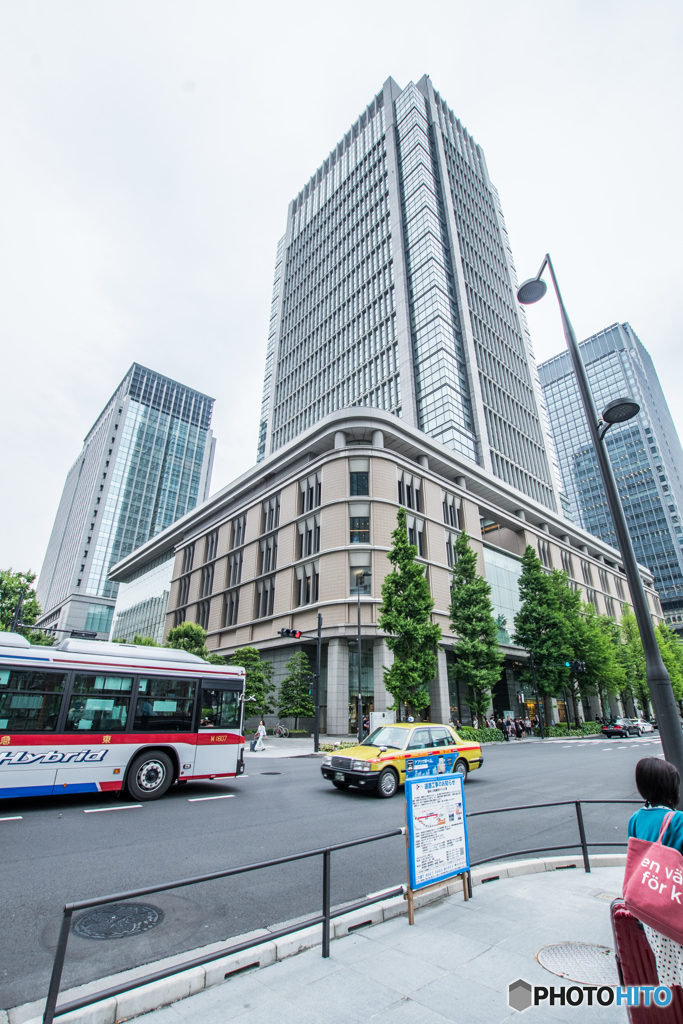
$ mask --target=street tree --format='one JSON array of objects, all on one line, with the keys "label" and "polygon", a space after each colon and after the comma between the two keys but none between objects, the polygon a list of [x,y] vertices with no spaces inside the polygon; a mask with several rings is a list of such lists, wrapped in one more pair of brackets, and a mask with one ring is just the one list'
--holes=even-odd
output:
[{"label": "street tree", "polygon": [[[10,568],[6,570],[0,570],[0,631],[8,631],[11,627],[14,615],[20,600],[22,600],[20,621],[32,625],[42,612],[33,585],[37,575],[31,571],[15,572]],[[25,627],[18,627],[17,631],[28,639],[30,643],[51,646],[54,642],[55,637],[40,630],[32,630]]]},{"label": "street tree", "polygon": [[[621,644],[618,650],[618,659],[624,671],[624,683],[621,694],[630,696],[635,706],[637,701],[643,715],[649,718],[649,691],[646,675],[646,665],[642,643],[636,617],[630,606],[625,604],[620,624]],[[625,710],[625,702],[622,695],[622,704]]]},{"label": "street tree", "polygon": [[[171,629],[168,634],[164,646],[170,648],[184,650],[201,658],[212,664],[225,665],[226,661],[224,657],[214,652],[210,652],[206,645],[206,630],[199,624],[186,621]],[[155,645],[153,640],[151,645]]]},{"label": "street tree", "polygon": [[463,531],[457,539],[455,546],[456,563],[452,571],[450,617],[450,624],[459,639],[453,650],[454,656],[453,674],[466,685],[468,695],[464,700],[480,721],[487,714],[491,701],[491,691],[500,678],[504,656],[499,647],[498,638],[499,625],[494,618],[490,596],[491,588],[485,579],[477,573],[477,555],[470,545],[468,535]]},{"label": "street tree", "polygon": [[271,695],[275,688],[272,682],[273,666],[271,662],[261,659],[259,651],[253,647],[245,647],[237,650],[229,657],[228,664],[241,666],[245,668],[245,699],[254,698],[245,705],[245,715],[263,716],[274,712]]},{"label": "street tree", "polygon": [[683,697],[683,650],[680,639],[672,629],[661,621],[656,627],[655,632],[662,659],[669,674],[675,698],[680,702]]},{"label": "street tree", "polygon": [[294,718],[295,722],[294,728],[298,729],[298,718],[312,718],[315,714],[315,706],[311,696],[311,689],[314,677],[307,654],[303,651],[299,651],[291,656],[287,661],[285,667],[287,674],[280,684],[277,699],[279,716],[283,718]]},{"label": "street tree", "polygon": [[625,681],[625,670],[619,660],[620,632],[619,627],[613,618],[598,613],[591,602],[582,605],[581,616],[581,624],[575,649],[575,658],[585,662],[586,671],[579,679],[581,692],[587,696],[598,694],[602,716],[608,717],[610,697],[619,694],[623,689]]},{"label": "street tree", "polygon": [[[568,670],[563,666],[571,647],[571,632],[560,606],[557,583],[544,569],[533,547],[528,545],[522,559],[522,571],[519,581],[521,608],[515,617],[513,641],[533,655],[539,692],[543,698],[545,722],[549,724],[552,720],[550,699],[561,693],[568,680]],[[526,686],[532,684],[532,671],[527,667],[521,676]]]},{"label": "street tree", "polygon": [[430,705],[429,685],[437,674],[437,646],[441,638],[441,627],[431,621],[431,614],[434,604],[423,567],[416,562],[417,547],[409,543],[406,525],[406,510],[400,507],[397,514],[397,525],[392,534],[393,545],[387,556],[393,567],[382,583],[382,606],[378,624],[387,634],[386,644],[394,655],[394,661],[390,669],[384,668],[385,687],[394,700],[392,708],[397,710],[399,721],[404,704],[418,712]]}]

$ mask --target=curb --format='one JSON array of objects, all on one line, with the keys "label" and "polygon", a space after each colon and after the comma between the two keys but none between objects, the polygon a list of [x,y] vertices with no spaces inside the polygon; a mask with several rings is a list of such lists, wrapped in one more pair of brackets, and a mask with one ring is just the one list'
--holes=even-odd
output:
[{"label": "curb", "polygon": [[[263,942],[247,950],[218,959],[201,967],[190,969],[56,1018],[57,1024],[116,1024],[170,1004],[206,989],[224,983],[236,975],[265,967],[321,944],[322,940],[322,925],[315,925],[276,940],[268,940],[269,930],[262,929],[231,938],[234,945],[253,939],[263,937]],[[583,857],[534,858],[510,862],[494,862],[471,869],[472,886],[529,874],[583,867]],[[361,928],[374,925],[408,913],[406,897],[396,896],[338,917],[331,922],[330,939],[341,938]],[[208,953],[225,945],[225,940],[111,976],[62,992],[59,1001],[63,1003],[100,990]],[[0,1012],[0,1024],[41,1024],[45,998]],[[460,880],[414,897],[415,910],[449,896],[462,894],[462,884]],[[591,857],[591,867],[625,866],[626,854],[603,854]],[[286,922],[272,927],[273,931],[286,927]]]}]

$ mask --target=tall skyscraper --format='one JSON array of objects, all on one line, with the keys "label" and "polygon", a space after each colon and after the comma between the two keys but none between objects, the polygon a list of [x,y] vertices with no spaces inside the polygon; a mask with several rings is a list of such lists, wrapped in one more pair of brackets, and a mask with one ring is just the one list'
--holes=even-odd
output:
[{"label": "tall skyscraper", "polygon": [[[666,619],[676,629],[683,633],[683,529],[680,522],[683,509],[683,452],[652,359],[628,323],[614,325],[582,342],[580,347],[598,412],[612,399],[630,395],[642,406],[637,418],[609,429],[605,440],[619,488],[637,559],[651,570]],[[539,365],[539,372],[571,513],[576,523],[614,547],[618,546],[569,355],[566,351]]]},{"label": "tall skyscraper", "polygon": [[208,497],[215,444],[210,425],[214,400],[134,362],[86,437],[83,449],[68,474],[37,586],[37,595],[44,612],[37,624],[67,630],[88,631],[102,638],[108,637],[119,585],[107,581],[109,568]]},{"label": "tall skyscraper", "polygon": [[268,342],[258,449],[259,462],[333,411],[346,406],[368,406],[388,410],[547,507],[560,510],[559,479],[547,439],[542,396],[526,321],[515,297],[517,279],[498,193],[489,178],[483,153],[426,77],[402,90],[391,77],[289,206],[286,233],[278,246]]}]

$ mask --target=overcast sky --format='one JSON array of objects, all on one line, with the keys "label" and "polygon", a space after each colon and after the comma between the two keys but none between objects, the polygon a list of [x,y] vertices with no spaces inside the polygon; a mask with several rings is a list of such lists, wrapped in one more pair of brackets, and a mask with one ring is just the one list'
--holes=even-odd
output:
[{"label": "overcast sky", "polygon": [[[217,490],[254,463],[275,249],[285,227],[287,205],[391,74],[402,87],[429,73],[436,87],[484,150],[492,179],[500,192],[520,279],[535,273],[545,250],[552,252],[570,314],[580,339],[617,321],[629,321],[654,358],[675,422],[683,427],[681,327],[681,100],[683,7],[679,0],[501,0],[323,4],[319,2],[244,3],[207,0],[3,0],[0,4],[0,239],[1,437],[0,568],[40,569],[64,481],[88,430],[134,359],[216,398],[213,427],[218,439],[212,489]],[[538,361],[564,347],[556,307],[549,299],[528,313]]]}]

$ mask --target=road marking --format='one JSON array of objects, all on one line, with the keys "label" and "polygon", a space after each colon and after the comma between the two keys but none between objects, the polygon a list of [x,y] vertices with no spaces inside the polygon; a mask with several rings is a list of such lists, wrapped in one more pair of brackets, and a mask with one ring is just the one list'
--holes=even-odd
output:
[{"label": "road marking", "polygon": [[228,794],[226,795],[222,795],[205,797],[201,798],[189,798],[187,802],[199,802],[203,801],[225,799],[234,798],[235,794]]},{"label": "road marking", "polygon": [[132,809],[141,808],[142,806],[140,803],[135,805],[125,805],[121,806],[105,807],[89,809],[84,809],[84,813],[96,813],[113,811],[117,811],[127,809]]},{"label": "road marking", "polygon": [[7,816],[9,817],[4,817],[0,818],[0,821],[4,821],[23,820],[23,816]]}]

